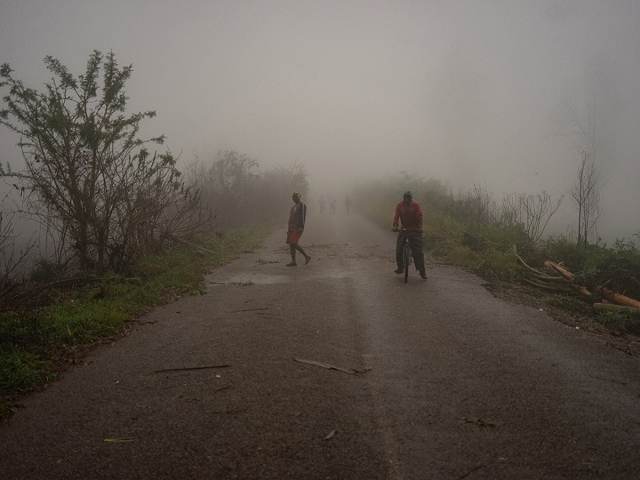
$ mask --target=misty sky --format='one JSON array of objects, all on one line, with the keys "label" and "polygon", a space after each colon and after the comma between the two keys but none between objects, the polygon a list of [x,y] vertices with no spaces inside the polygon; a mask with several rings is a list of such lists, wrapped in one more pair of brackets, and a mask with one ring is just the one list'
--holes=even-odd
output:
[{"label": "misty sky", "polygon": [[[114,52],[120,65],[133,64],[134,73],[128,84],[129,112],[155,110],[159,116],[143,123],[144,136],[168,135],[167,146],[186,163],[197,153],[206,160],[219,150],[232,149],[258,160],[264,168],[301,161],[307,166],[313,192],[342,194],[337,183],[406,171],[448,182],[453,188],[486,185],[497,197],[512,192],[534,194],[546,190],[558,198],[573,181],[585,140],[578,135],[562,135],[576,129],[575,122],[568,122],[570,108],[586,123],[595,111],[597,161],[603,170],[602,215],[598,226],[603,237],[629,235],[640,230],[639,162],[640,142],[640,1],[552,0],[295,1],[27,0],[0,0],[0,63],[10,63],[16,77],[38,90],[51,76],[42,63],[46,54],[56,57],[75,74],[83,73],[91,51]],[[0,130],[0,161],[18,164],[20,156],[15,146],[19,139],[5,130]]]}]

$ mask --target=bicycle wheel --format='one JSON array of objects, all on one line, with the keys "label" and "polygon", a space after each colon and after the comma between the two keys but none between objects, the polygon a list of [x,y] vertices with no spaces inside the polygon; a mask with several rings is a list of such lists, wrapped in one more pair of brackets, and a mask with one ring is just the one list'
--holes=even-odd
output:
[{"label": "bicycle wheel", "polygon": [[409,268],[411,261],[411,252],[410,247],[409,245],[405,245],[403,251],[404,269],[404,273],[405,283],[409,282],[408,281]]}]

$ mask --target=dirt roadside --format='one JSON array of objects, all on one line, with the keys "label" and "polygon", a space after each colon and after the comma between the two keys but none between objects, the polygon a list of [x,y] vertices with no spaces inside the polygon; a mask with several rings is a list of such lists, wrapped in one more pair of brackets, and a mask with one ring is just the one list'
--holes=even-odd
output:
[{"label": "dirt roadside", "polygon": [[552,295],[542,291],[533,289],[515,283],[492,281],[484,285],[495,297],[509,302],[532,307],[545,312],[555,321],[581,331],[586,335],[597,336],[605,340],[608,345],[640,360],[640,337],[632,334],[625,334],[608,328],[583,315],[570,313],[559,308],[551,306],[548,302]]}]

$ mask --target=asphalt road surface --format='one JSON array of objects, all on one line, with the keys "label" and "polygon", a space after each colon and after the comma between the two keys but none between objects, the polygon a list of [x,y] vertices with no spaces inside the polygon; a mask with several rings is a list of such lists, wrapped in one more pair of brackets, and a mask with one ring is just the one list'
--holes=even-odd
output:
[{"label": "asphalt road surface", "polygon": [[183,298],[148,313],[127,337],[97,349],[49,389],[26,399],[24,408],[0,428],[0,479],[470,479],[640,479],[640,372],[638,360],[608,346],[602,340],[553,321],[545,312],[496,299],[482,286],[485,281],[458,268],[427,261],[427,282],[413,272],[408,283],[393,273],[395,234],[358,216],[310,214],[301,243],[313,257],[309,264],[286,268],[289,258],[282,229],[268,238],[263,247],[207,275],[208,294]]}]

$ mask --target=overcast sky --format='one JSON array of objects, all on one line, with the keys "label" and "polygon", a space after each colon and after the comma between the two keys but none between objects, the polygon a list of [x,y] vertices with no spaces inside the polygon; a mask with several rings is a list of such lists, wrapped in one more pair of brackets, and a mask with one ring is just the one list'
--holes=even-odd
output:
[{"label": "overcast sky", "polygon": [[[159,116],[144,123],[144,135],[167,134],[167,146],[187,162],[197,153],[206,160],[219,150],[233,149],[258,160],[263,167],[304,162],[310,175],[312,193],[337,192],[337,181],[386,175],[404,171],[448,182],[454,188],[486,184],[497,197],[510,192],[536,194],[545,189],[558,198],[573,181],[584,143],[581,137],[561,135],[576,127],[567,121],[569,108],[585,121],[595,111],[597,160],[604,174],[603,213],[599,225],[604,237],[629,235],[640,230],[639,154],[640,150],[640,2],[607,0],[280,1],[44,0],[0,0],[0,63],[9,63],[16,77],[38,90],[51,76],[42,63],[46,54],[56,57],[75,74],[83,73],[91,51],[114,52],[120,65],[133,64],[133,75],[128,84],[129,112],[155,110]],[[18,163],[17,137],[0,130],[0,161]]]}]

